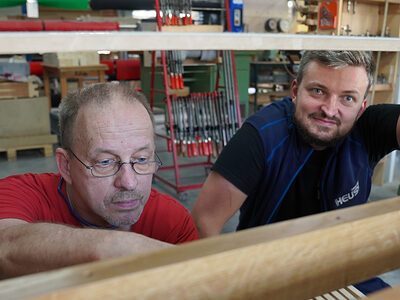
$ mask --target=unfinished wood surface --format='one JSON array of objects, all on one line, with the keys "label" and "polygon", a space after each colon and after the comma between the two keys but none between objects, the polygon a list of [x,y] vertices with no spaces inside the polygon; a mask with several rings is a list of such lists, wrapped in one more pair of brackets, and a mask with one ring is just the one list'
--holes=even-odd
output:
[{"label": "unfinished wood surface", "polygon": [[149,254],[128,256],[100,262],[84,264],[47,272],[19,277],[14,279],[0,281],[0,299],[14,299],[41,294],[63,288],[75,286],[100,280],[153,268],[164,266],[231,250],[276,240],[319,229],[326,228],[371,216],[381,215],[393,211],[400,211],[400,197],[329,212],[250,229],[184,244],[173,248]]},{"label": "unfinished wood surface", "polygon": [[0,81],[0,99],[24,98],[40,97],[39,96],[39,84],[36,82],[30,81],[26,82],[4,81]]},{"label": "unfinished wood surface", "polygon": [[303,234],[219,253],[160,267],[132,273],[49,293],[29,299],[133,299],[283,299],[307,299],[369,278],[400,267],[400,210]]},{"label": "unfinished wood surface", "polygon": [[31,32],[0,33],[0,54],[15,54],[72,51],[94,51],[106,49],[112,51],[172,50],[303,50],[360,50],[383,51],[400,51],[400,39],[396,38],[340,36],[303,35],[289,34],[233,33],[226,32],[222,33],[146,32]]}]

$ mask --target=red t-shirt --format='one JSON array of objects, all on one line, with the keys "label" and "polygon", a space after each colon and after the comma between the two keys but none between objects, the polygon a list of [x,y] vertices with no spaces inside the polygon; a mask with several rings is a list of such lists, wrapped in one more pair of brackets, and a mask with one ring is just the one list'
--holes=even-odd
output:
[{"label": "red t-shirt", "polygon": [[[0,180],[0,219],[9,218],[20,219],[29,222],[44,222],[73,225],[78,227],[82,227],[78,220],[72,215],[65,201],[59,193],[57,187],[61,178],[60,174],[47,173],[39,174],[29,174],[10,176]],[[190,241],[198,239],[198,234],[193,221],[188,211],[178,202],[168,195],[164,194],[152,189],[150,196],[139,219],[132,227],[132,232],[138,233],[159,240],[174,244]],[[65,183],[63,183],[62,188],[63,193],[66,194],[65,187]]]}]

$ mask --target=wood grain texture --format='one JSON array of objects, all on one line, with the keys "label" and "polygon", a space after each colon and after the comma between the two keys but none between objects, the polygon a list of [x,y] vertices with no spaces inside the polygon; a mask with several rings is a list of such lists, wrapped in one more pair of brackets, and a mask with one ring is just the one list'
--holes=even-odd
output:
[{"label": "wood grain texture", "polygon": [[332,227],[273,241],[227,251],[194,259],[102,280],[63,290],[52,292],[32,299],[177,299],[304,299],[325,293],[400,267],[400,210]]},{"label": "wood grain texture", "polygon": [[96,51],[106,49],[112,51],[176,50],[312,50],[362,50],[400,52],[400,38],[395,38],[315,35],[244,33],[203,33],[169,32],[59,32],[34,32],[26,33],[17,33],[0,33],[0,54],[48,53],[53,52],[84,51]]},{"label": "wood grain texture", "polygon": [[276,240],[319,229],[327,228],[372,216],[378,216],[393,211],[400,211],[400,197],[371,203],[360,206],[338,210],[256,228],[241,231],[185,244],[158,252],[141,255],[130,256],[99,262],[79,265],[48,272],[41,273],[0,281],[0,299],[16,299],[43,294],[47,292],[93,282],[149,269],[156,268],[227,251]]}]

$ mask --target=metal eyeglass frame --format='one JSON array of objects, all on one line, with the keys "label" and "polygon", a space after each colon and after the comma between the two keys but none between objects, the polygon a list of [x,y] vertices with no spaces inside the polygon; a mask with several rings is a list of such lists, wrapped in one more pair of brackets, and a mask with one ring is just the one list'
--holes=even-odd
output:
[{"label": "metal eyeglass frame", "polygon": [[[66,148],[66,150],[71,152],[76,159],[87,169],[90,170],[92,176],[96,177],[97,178],[104,178],[113,176],[117,174],[120,170],[123,164],[130,164],[135,173],[139,175],[147,175],[154,174],[162,164],[162,163],[159,157],[156,152],[154,152],[156,157],[159,161],[154,160],[154,161],[131,162],[113,162],[112,164],[118,165],[118,169],[115,173],[111,175],[99,176],[93,174],[93,168],[97,165],[101,165],[101,163],[97,163],[93,165],[89,166],[85,164],[82,160],[78,158],[74,152],[70,148]],[[155,171],[150,173],[139,173],[135,168],[135,164],[148,163],[155,163],[153,162],[157,163],[157,167]]]}]

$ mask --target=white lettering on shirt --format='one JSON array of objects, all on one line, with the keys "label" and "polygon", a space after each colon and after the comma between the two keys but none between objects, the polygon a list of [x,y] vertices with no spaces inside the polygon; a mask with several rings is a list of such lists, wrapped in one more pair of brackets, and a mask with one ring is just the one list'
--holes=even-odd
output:
[{"label": "white lettering on shirt", "polygon": [[351,200],[355,197],[356,197],[359,192],[359,181],[357,181],[356,185],[353,187],[352,187],[350,192],[343,195],[335,199],[336,206],[338,207]]}]

